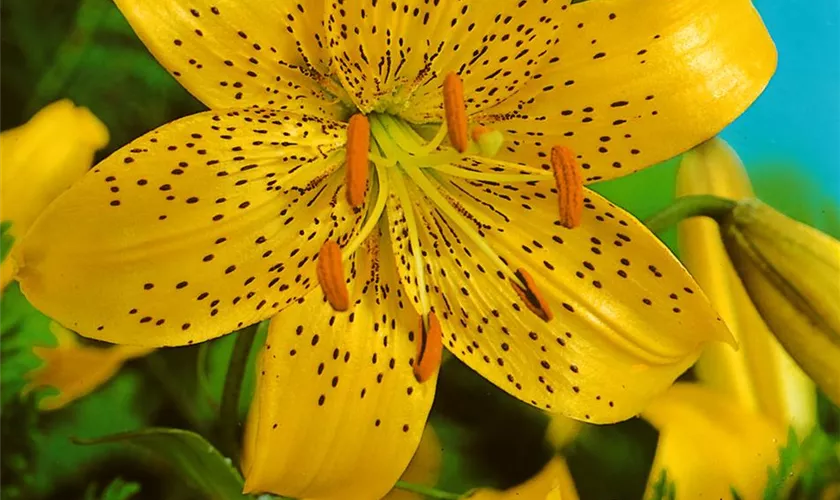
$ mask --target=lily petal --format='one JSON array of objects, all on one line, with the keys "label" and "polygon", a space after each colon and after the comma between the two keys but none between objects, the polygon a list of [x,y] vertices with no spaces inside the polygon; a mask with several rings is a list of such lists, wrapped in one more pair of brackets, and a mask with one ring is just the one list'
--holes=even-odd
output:
[{"label": "lily petal", "polygon": [[406,468],[420,441],[435,392],[436,376],[422,383],[415,381],[412,367],[420,338],[418,317],[411,307],[406,307],[387,243],[379,247],[381,235],[375,234],[355,256],[350,273],[351,312],[337,314],[318,292],[309,293],[296,307],[283,311],[272,320],[267,341],[259,362],[260,374],[246,429],[243,468],[246,479],[245,492],[267,492],[308,499],[362,499],[381,498],[388,492]]},{"label": "lily petal", "polygon": [[668,478],[674,482],[677,499],[693,500],[700,498],[732,498],[731,488],[735,489],[741,498],[761,498],[767,479],[767,468],[777,463],[779,454],[778,449],[786,444],[784,428],[761,414],[741,407],[738,401],[701,384],[676,384],[647,408],[641,415],[660,431],[658,446],[648,483],[648,491],[644,498],[650,498],[652,486],[665,469]]},{"label": "lily petal", "polygon": [[19,276],[23,292],[34,305],[50,317],[85,336],[116,343],[152,346],[181,345],[210,339],[265,318],[297,300],[316,283],[313,260],[325,238],[343,241],[360,221],[363,211],[351,209],[345,202],[342,168],[346,135],[344,124],[273,110],[253,107],[239,110],[200,113],[166,125],[134,141],[99,164],[46,210],[21,243],[23,261]]},{"label": "lily petal", "polygon": [[[581,420],[602,423],[619,421],[637,414],[648,400],[665,389],[696,360],[702,346],[709,340],[731,340],[731,336],[691,277],[663,244],[632,216],[586,189],[581,225],[573,230],[563,227],[558,219],[554,179],[513,185],[467,180],[440,174],[438,187],[512,271],[521,267],[529,273],[555,317],[548,322],[528,309],[512,285],[507,274],[458,228],[436,210],[418,189],[411,194],[420,231],[429,298],[443,328],[443,341],[452,353],[496,385],[527,403]],[[392,198],[389,213],[392,240],[409,302],[416,305],[418,293],[411,264],[415,260],[405,237],[403,207]],[[475,157],[459,166],[486,173],[509,174],[516,173],[504,165]]]},{"label": "lily petal", "polygon": [[444,77],[451,72],[459,73],[463,81],[468,113],[480,111],[514,94],[531,78],[540,61],[547,57],[558,40],[558,27],[570,0],[544,0],[540,2],[502,1],[494,3],[491,8],[481,2],[465,0],[430,1],[411,0],[398,2],[327,2],[325,22],[327,42],[338,70],[338,75],[356,105],[362,112],[387,111],[415,122],[441,122],[443,118],[442,86]]},{"label": "lily petal", "polygon": [[56,410],[92,392],[115,375],[125,361],[147,355],[152,349],[140,347],[119,345],[106,348],[85,346],[80,344],[75,334],[53,322],[50,328],[57,341],[57,347],[33,347],[34,353],[43,360],[44,365],[27,374],[29,382],[22,392],[26,393],[41,387],[53,387],[59,390],[58,395],[47,395],[39,401],[38,405],[40,410]]},{"label": "lily petal", "polygon": [[109,137],[107,129],[87,108],[77,107],[69,100],[62,100],[44,107],[24,125],[4,132],[0,136],[0,149],[2,168],[0,207],[3,221],[13,221],[10,232],[13,237],[20,239],[47,205],[87,171],[91,166],[95,151],[105,146]]},{"label": "lily petal", "polygon": [[464,497],[465,499],[474,500],[579,500],[572,477],[565,460],[558,456],[551,459],[539,473],[527,481],[503,492],[487,489],[479,489]]},{"label": "lily petal", "polygon": [[[816,395],[813,384],[776,340],[751,301],[726,252],[717,223],[708,218],[696,217],[679,223],[679,242],[681,259],[711,300],[741,346],[737,352],[727,345],[711,344],[702,354],[695,368],[698,378],[708,385],[740,402],[746,408],[761,411],[783,426],[793,424],[800,435],[807,435],[815,423]],[[677,177],[677,196],[708,194],[739,200],[753,197],[753,191],[744,168],[735,152],[721,139],[713,139],[686,153],[683,157]]]},{"label": "lily petal", "polygon": [[667,159],[711,137],[740,115],[761,93],[776,68],[775,47],[750,0],[683,0],[664,2],[640,2],[633,0],[600,0],[573,4],[564,18],[563,39],[554,49],[540,79],[532,80],[511,99],[473,118],[481,123],[498,127],[510,138],[499,158],[547,168],[550,147],[560,143],[577,152],[586,182],[613,179]]},{"label": "lily petal", "polygon": [[178,79],[179,83],[211,109],[255,104],[274,106],[287,111],[334,116],[340,109],[319,83],[327,82],[327,59],[317,35],[322,31],[323,7],[321,2],[266,2],[259,0],[198,0],[187,3],[177,0],[116,0],[117,5],[146,46],[164,67]]}]

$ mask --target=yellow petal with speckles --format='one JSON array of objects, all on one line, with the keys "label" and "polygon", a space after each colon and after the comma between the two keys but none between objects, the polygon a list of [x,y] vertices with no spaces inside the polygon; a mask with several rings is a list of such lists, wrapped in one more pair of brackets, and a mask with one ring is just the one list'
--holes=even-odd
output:
[{"label": "yellow petal with speckles", "polygon": [[326,2],[326,37],[338,75],[355,105],[363,112],[386,111],[413,121],[443,121],[442,83],[448,72],[457,72],[463,80],[468,112],[477,112],[501,101],[517,92],[534,74],[541,61],[550,57],[558,40],[561,20],[570,0],[544,0],[537,2],[506,0],[495,2],[490,8],[482,2],[466,0],[427,1],[410,0],[394,2]]},{"label": "yellow petal with speckles", "polygon": [[282,312],[273,318],[264,350],[261,355],[256,393],[249,415],[246,431],[243,466],[247,492],[268,492],[305,499],[367,500],[384,496],[404,471],[420,441],[435,391],[436,375],[421,384],[415,380],[412,367],[420,340],[418,316],[411,307],[404,307],[404,299],[387,242],[377,231],[356,254],[349,268],[352,311],[337,314],[317,291],[307,295],[300,305]]},{"label": "yellow petal with speckles", "polygon": [[738,401],[724,394],[698,384],[680,384],[675,385],[666,393],[652,402],[641,415],[659,430],[659,441],[648,483],[648,490],[644,498],[650,498],[653,484],[659,479],[663,469],[667,472],[667,478],[675,484],[676,500],[693,500],[703,498],[732,499],[731,488],[735,488],[741,499],[760,499],[766,485],[768,468],[777,464],[780,449],[786,442],[785,427],[758,413],[742,407]]},{"label": "yellow petal with speckles", "polygon": [[87,108],[77,107],[67,99],[46,106],[24,125],[4,132],[0,136],[0,160],[2,177],[0,184],[2,191],[0,212],[4,221],[12,221],[10,232],[16,239],[22,237],[26,231],[48,204],[90,168],[95,151],[105,146],[108,140],[108,130]]},{"label": "yellow petal with speckles", "polygon": [[200,0],[188,2],[173,0],[116,0],[118,6],[142,41],[163,66],[188,90],[211,109],[256,104],[276,107],[290,112],[315,113],[331,116],[340,111],[338,100],[324,90],[330,88],[324,49],[317,36],[322,33],[323,7],[320,2],[266,2],[258,0]]},{"label": "yellow petal with speckles", "polygon": [[59,390],[59,394],[46,396],[39,401],[38,405],[41,410],[53,410],[58,409],[92,392],[115,375],[125,361],[148,354],[152,349],[132,346],[93,347],[80,344],[75,334],[55,323],[51,323],[51,330],[55,336],[57,343],[56,347],[34,347],[33,352],[42,359],[44,364],[27,375],[28,383],[23,392],[27,392],[44,387],[53,387]]},{"label": "yellow petal with speckles", "polygon": [[[711,340],[731,340],[730,334],[681,264],[655,236],[629,214],[586,189],[581,225],[573,230],[563,227],[557,217],[554,178],[513,185],[462,179],[438,174],[437,188],[512,270],[523,268],[534,278],[535,284],[555,317],[548,323],[526,307],[504,273],[461,229],[446,218],[413,186],[412,197],[431,304],[441,322],[444,345],[455,355],[493,383],[525,402],[578,419],[600,423],[620,421],[638,413],[651,398],[665,389],[696,360],[704,343]],[[409,304],[419,304],[413,269],[414,259],[406,237],[404,207],[394,198],[387,209],[393,243]],[[474,158],[461,165],[483,172],[512,173],[505,165]]]},{"label": "yellow petal with speckles", "polygon": [[502,492],[489,489],[479,489],[462,498],[471,500],[579,500],[572,477],[564,459],[560,457],[553,457],[536,476],[521,484]]},{"label": "yellow petal with speckles", "polygon": [[342,167],[346,132],[343,124],[260,107],[224,112],[205,112],[175,121],[134,141],[104,160],[48,208],[20,244],[23,258],[19,278],[25,296],[48,316],[83,335],[116,343],[152,346],[181,345],[210,339],[273,315],[317,284],[313,259],[325,238],[337,239],[341,245],[363,215],[336,201],[345,199]]},{"label": "yellow petal with speckles", "polygon": [[[813,384],[784,350],[767,327],[747,294],[726,253],[717,224],[709,218],[697,217],[679,223],[679,241],[681,258],[727,324],[741,347],[737,351],[724,344],[711,344],[701,356],[695,368],[698,378],[706,384],[730,396],[749,409],[760,410],[782,426],[794,425],[800,436],[808,435],[815,422],[816,396]],[[710,194],[738,200],[753,197],[753,192],[747,174],[735,152],[721,139],[714,139],[699,146],[683,156],[677,179],[677,196]]]},{"label": "yellow petal with speckles", "polygon": [[504,119],[495,126],[506,133],[507,142],[499,158],[547,168],[551,146],[562,144],[577,152],[585,180],[591,182],[622,176],[672,157],[711,137],[740,115],[763,90],[776,67],[776,50],[751,0],[684,0],[663,2],[627,0],[599,0],[573,4],[564,17],[560,43],[549,55],[548,64],[533,71],[542,75],[502,104],[473,119],[489,125]]}]

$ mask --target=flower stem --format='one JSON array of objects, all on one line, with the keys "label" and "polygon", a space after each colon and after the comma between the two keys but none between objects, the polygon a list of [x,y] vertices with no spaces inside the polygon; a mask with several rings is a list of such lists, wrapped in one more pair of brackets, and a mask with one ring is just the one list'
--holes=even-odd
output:
[{"label": "flower stem", "polygon": [[692,195],[677,198],[672,204],[644,221],[645,225],[654,233],[661,232],[684,219],[696,216],[706,216],[718,220],[730,213],[737,203],[736,201],[711,195]]},{"label": "flower stem", "polygon": [[460,495],[439,490],[434,488],[399,480],[395,485],[395,488],[420,494],[430,498],[445,500],[456,500],[462,497]]},{"label": "flower stem", "polygon": [[179,384],[175,383],[177,378],[168,367],[166,361],[162,358],[160,353],[152,353],[143,359],[143,363],[147,372],[154,378],[162,391],[182,417],[195,432],[202,433],[206,431],[206,426],[192,402],[190,395],[186,393]]},{"label": "flower stem", "polygon": [[254,324],[235,333],[235,341],[228,367],[223,390],[219,416],[219,423],[220,443],[223,453],[235,463],[239,462],[241,426],[239,420],[239,406],[241,394],[242,382],[247,365],[248,359],[259,324]]}]

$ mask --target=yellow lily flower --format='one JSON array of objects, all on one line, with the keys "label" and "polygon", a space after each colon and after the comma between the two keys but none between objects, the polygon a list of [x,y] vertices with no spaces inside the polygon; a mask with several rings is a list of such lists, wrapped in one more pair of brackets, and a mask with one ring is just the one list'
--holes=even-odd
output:
[{"label": "yellow lily flower", "polygon": [[750,1],[604,2],[470,2],[374,2],[350,6],[340,2],[198,2],[121,0],[117,3],[150,50],[186,88],[214,110],[172,122],[135,141],[102,162],[42,216],[24,241],[25,265],[19,279],[30,302],[83,335],[113,342],[150,346],[184,345],[207,340],[273,316],[246,431],[243,467],[248,492],[267,491],[304,498],[378,498],[389,490],[413,455],[432,401],[443,346],[504,390],[533,405],[592,422],[612,422],[631,417],[693,362],[705,342],[731,338],[683,267],[643,225],[581,184],[626,174],[673,155],[715,134],[747,107],[763,89],[775,68],[775,49]]},{"label": "yellow lily flower", "polygon": [[675,486],[676,500],[692,500],[700,498],[733,499],[732,487],[742,499],[760,499],[768,477],[768,469],[778,462],[779,448],[785,446],[786,436],[784,427],[762,414],[744,407],[728,395],[701,384],[678,383],[652,402],[642,413],[643,417],[659,430],[660,436],[645,498],[649,498],[654,485],[664,470]]},{"label": "yellow lily flower", "polygon": [[490,489],[479,489],[472,492],[462,498],[472,500],[579,500],[572,477],[566,463],[561,457],[557,456],[552,459],[538,474],[524,483],[502,492]]},{"label": "yellow lily flower", "polygon": [[[710,344],[698,361],[695,370],[700,381],[728,395],[749,409],[762,412],[785,428],[792,424],[800,437],[806,436],[816,422],[816,395],[813,383],[797,366],[770,331],[752,301],[727,254],[718,224],[710,218],[695,217],[680,222],[678,235],[681,259],[721,315],[740,345],[739,351],[721,344]],[[684,154],[677,177],[677,196],[708,194],[735,200],[753,199],[754,194],[746,172],[738,156],[722,139],[715,138]],[[829,299],[833,297],[830,292],[824,291]]]},{"label": "yellow lily flower", "polygon": [[58,389],[59,393],[45,396],[37,402],[40,410],[56,410],[92,392],[115,375],[125,361],[147,355],[153,349],[133,346],[94,347],[82,345],[75,334],[53,322],[50,328],[58,344],[54,347],[33,347],[34,352],[45,363],[28,374],[29,381],[23,390],[24,394],[43,387],[52,387]]},{"label": "yellow lily flower", "polygon": [[737,205],[723,226],[723,238],[730,256],[746,288],[758,309],[780,342],[835,404],[840,404],[840,305],[836,302],[840,292],[840,242],[817,230],[783,215],[758,200],[744,200]]},{"label": "yellow lily flower", "polygon": [[[9,232],[16,240],[22,237],[47,205],[87,171],[92,164],[94,153],[106,145],[109,137],[107,129],[87,108],[77,107],[69,100],[61,100],[44,107],[25,124],[0,134],[0,184],[2,191],[0,198],[0,220],[12,223]],[[2,269],[2,289],[15,277],[18,267],[17,256],[13,253],[3,260]]]}]

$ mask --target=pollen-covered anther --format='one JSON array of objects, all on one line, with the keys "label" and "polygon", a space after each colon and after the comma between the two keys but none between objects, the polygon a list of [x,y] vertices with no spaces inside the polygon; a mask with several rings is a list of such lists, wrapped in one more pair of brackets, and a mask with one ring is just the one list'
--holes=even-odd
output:
[{"label": "pollen-covered anther", "polygon": [[413,367],[416,380],[421,383],[426,381],[436,373],[440,367],[442,356],[442,348],[441,325],[434,312],[428,313],[428,329],[422,316],[421,315],[419,329],[421,333],[420,340],[418,344],[417,357]]},{"label": "pollen-covered anther", "polygon": [[358,113],[350,117],[347,133],[346,158],[346,174],[345,179],[346,183],[347,201],[353,207],[358,207],[363,203],[368,180],[370,137],[370,125],[368,119],[365,115]]},{"label": "pollen-covered anther", "polygon": [[467,150],[469,144],[468,127],[462,80],[456,73],[452,72],[446,75],[443,86],[444,108],[445,116],[449,138],[452,144],[458,152],[463,153]]},{"label": "pollen-covered anther", "polygon": [[317,278],[327,300],[336,311],[346,311],[349,307],[349,295],[344,276],[342,263],[341,250],[338,244],[331,240],[327,240],[322,246],[319,252],[316,268]]},{"label": "pollen-covered anther", "polygon": [[522,268],[519,268],[515,274],[519,282],[511,280],[514,289],[525,304],[529,310],[548,323],[553,319],[553,314],[536,285],[530,274]]},{"label": "pollen-covered anther", "polygon": [[570,149],[562,146],[554,146],[551,151],[551,164],[558,192],[559,214],[559,221],[563,226],[571,229],[580,225],[583,209],[583,183],[581,171],[574,154]]}]

